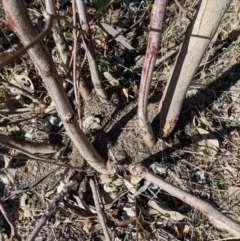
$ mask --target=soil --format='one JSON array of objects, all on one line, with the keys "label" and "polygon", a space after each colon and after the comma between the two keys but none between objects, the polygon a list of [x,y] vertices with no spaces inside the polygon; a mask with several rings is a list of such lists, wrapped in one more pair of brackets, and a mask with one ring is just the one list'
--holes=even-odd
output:
[{"label": "soil", "polygon": [[[239,185],[240,147],[240,81],[240,57],[239,0],[233,0],[221,23],[216,35],[210,45],[188,90],[178,123],[170,137],[164,140],[160,138],[158,108],[162,93],[175,62],[176,54],[155,68],[153,75],[149,98],[148,115],[158,141],[155,147],[150,150],[144,143],[139,130],[137,112],[137,100],[143,59],[146,48],[152,1],[115,1],[111,3],[107,9],[96,14],[94,1],[87,1],[87,9],[90,19],[94,19],[92,29],[97,57],[104,86],[111,100],[109,105],[100,103],[93,89],[90,102],[81,100],[84,132],[96,149],[104,158],[113,160],[117,170],[116,175],[110,177],[99,174],[87,164],[68,137],[56,112],[52,114],[38,114],[32,100],[1,85],[0,90],[1,133],[12,135],[18,140],[27,140],[41,143],[62,144],[66,147],[59,155],[69,161],[60,163],[77,167],[84,170],[59,167],[50,163],[44,163],[27,157],[22,153],[2,145],[0,163],[1,200],[10,218],[13,222],[20,240],[28,240],[34,229],[51,205],[60,194],[65,183],[75,179],[78,183],[66,194],[56,207],[56,212],[51,215],[35,240],[106,240],[98,218],[89,182],[92,178],[97,184],[99,195],[103,204],[107,225],[114,240],[172,240],[206,241],[215,240],[240,240],[231,235],[214,227],[202,213],[151,184],[140,194],[133,198],[134,193],[146,184],[143,180],[131,176],[128,169],[131,164],[141,163],[172,184],[211,203],[219,210],[233,219],[240,222],[240,190]],[[161,43],[157,58],[160,58],[180,44],[190,20],[184,15],[173,1],[169,1],[166,13]],[[34,94],[50,106],[51,100],[28,55],[24,53],[22,57],[0,70],[1,78],[10,81],[15,75],[28,76],[34,88]],[[51,33],[44,40],[51,53],[72,104],[75,105],[72,85],[63,67]],[[1,19],[0,46],[2,52],[17,49],[21,46],[18,38],[8,27],[2,12]],[[26,1],[27,9],[35,27],[41,32],[44,27],[41,1]],[[124,36],[126,40],[134,49],[130,50],[104,32],[100,26],[101,22],[109,24]],[[0,214],[0,240],[9,240],[11,231],[8,222]],[[191,0],[179,1],[191,19],[194,15],[199,1]],[[57,9],[58,13],[72,19],[71,1],[60,1]],[[91,79],[87,60],[82,67],[82,74],[91,88]],[[64,35],[70,46],[73,46],[72,29],[63,26]],[[84,51],[79,40],[78,47],[78,60],[80,66],[84,58]],[[34,153],[36,157],[54,158],[58,162],[59,152],[46,155]],[[6,109],[17,110],[26,107],[30,110],[21,113],[3,114]],[[104,72],[110,73],[114,78],[115,83],[105,77]]]}]

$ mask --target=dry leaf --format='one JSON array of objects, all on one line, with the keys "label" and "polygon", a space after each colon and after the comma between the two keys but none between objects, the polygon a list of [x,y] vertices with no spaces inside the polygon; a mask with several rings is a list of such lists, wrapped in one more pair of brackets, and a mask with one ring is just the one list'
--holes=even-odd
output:
[{"label": "dry leaf", "polygon": [[197,128],[197,130],[198,134],[194,134],[192,137],[193,147],[194,145],[194,151],[199,152],[201,152],[208,155],[214,156],[217,154],[219,147],[219,142],[217,138],[211,133],[201,128]]},{"label": "dry leaf", "polygon": [[8,178],[12,185],[13,183],[14,185],[14,182],[17,170],[16,168],[6,168],[4,171],[4,172]]},{"label": "dry leaf", "polygon": [[108,173],[114,174],[116,170],[115,171],[115,166],[113,161],[110,159],[109,159],[106,164],[106,169],[110,172]]},{"label": "dry leaf", "polygon": [[184,219],[185,217],[185,216],[178,212],[172,210],[166,207],[162,206],[154,201],[153,200],[148,203],[149,207],[148,215],[155,215],[160,213],[164,215],[166,215],[172,219],[172,220],[176,221],[180,221]]},{"label": "dry leaf", "polygon": [[28,197],[26,193],[23,193],[21,198],[20,201],[20,208],[22,209],[23,213],[22,212],[23,218],[28,218],[33,217],[34,213],[33,209],[31,208],[29,204],[26,204],[27,202]]},{"label": "dry leaf", "polygon": [[119,42],[125,47],[130,50],[133,50],[133,47],[129,44],[126,42],[126,38],[117,31],[112,27],[108,24],[104,23],[100,23],[103,28]]},{"label": "dry leaf", "polygon": [[97,0],[95,3],[96,10],[101,12],[102,11],[106,9],[111,2],[111,0]]},{"label": "dry leaf", "polygon": [[15,83],[12,84],[16,84],[16,82],[18,86],[32,93],[34,92],[34,87],[32,81],[27,76],[23,75],[14,75],[14,79]]},{"label": "dry leaf", "polygon": [[228,188],[229,197],[231,200],[234,199],[239,199],[240,197],[240,187],[236,187],[232,186]]},{"label": "dry leaf", "polygon": [[174,224],[174,228],[177,233],[177,237],[179,238],[183,238],[185,234],[189,232],[190,229],[188,225],[179,223],[178,224]]},{"label": "dry leaf", "polygon": [[119,80],[115,79],[109,72],[104,72],[103,74],[104,76],[109,82],[112,86],[119,85]]},{"label": "dry leaf", "polygon": [[129,89],[127,88],[123,88],[123,93],[125,96],[127,100],[128,103],[129,100]]},{"label": "dry leaf", "polygon": [[96,130],[101,128],[101,120],[98,118],[93,116],[90,116],[86,117],[83,121],[83,128],[86,130]]}]

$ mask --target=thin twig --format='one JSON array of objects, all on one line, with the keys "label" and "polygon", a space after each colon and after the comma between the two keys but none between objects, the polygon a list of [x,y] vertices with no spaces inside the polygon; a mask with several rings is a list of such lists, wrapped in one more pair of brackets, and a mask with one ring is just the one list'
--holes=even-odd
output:
[{"label": "thin twig", "polygon": [[102,84],[101,78],[99,73],[98,66],[95,53],[92,42],[92,37],[90,28],[86,11],[85,3],[84,0],[76,0],[78,11],[81,26],[82,30],[82,36],[83,42],[87,56],[93,85],[98,96],[100,101],[104,103],[109,103],[109,99],[105,90]]},{"label": "thin twig", "polygon": [[63,144],[59,144],[43,143],[36,142],[24,140],[19,140],[13,137],[13,136],[2,134],[0,132],[0,144],[12,146],[23,150],[33,154],[34,153],[48,154],[52,154],[55,153],[63,148],[64,148],[64,145]]},{"label": "thin twig", "polygon": [[[72,73],[71,68],[72,68],[71,53],[63,34],[62,31],[59,21],[54,21],[52,28],[53,32],[53,37],[57,47],[58,51],[60,54],[62,61],[65,66],[68,73],[72,78],[73,76],[73,80],[76,79],[79,81],[79,89],[82,96],[84,100],[89,100],[90,98],[90,92],[88,88],[87,87],[86,81],[81,76],[81,72],[76,69],[76,63],[74,68],[73,66],[74,71]],[[46,9],[48,13],[54,16],[56,15],[56,11],[55,4],[54,0],[45,0],[46,5]],[[73,22],[73,32],[77,32],[76,22]],[[72,54],[76,56],[75,46],[75,42],[74,41],[74,46]],[[73,7],[73,15],[75,14],[75,10]],[[74,3],[76,1],[73,1],[73,5]],[[74,16],[73,19],[74,21]]]},{"label": "thin twig", "polygon": [[155,67],[159,65],[163,62],[167,60],[168,59],[173,56],[173,55],[178,53],[182,46],[182,43],[181,43],[172,50],[167,53],[162,57],[158,59],[156,59],[155,66]]},{"label": "thin twig", "polygon": [[105,240],[107,241],[111,241],[110,235],[109,235],[105,220],[104,215],[102,211],[102,209],[100,205],[98,195],[95,184],[93,180],[90,180],[90,185],[93,195],[93,197],[96,208],[100,223],[103,229],[103,232],[105,236]]},{"label": "thin twig", "polygon": [[[62,164],[58,162],[49,161],[49,159],[45,158],[47,159],[38,159],[38,157],[32,158],[34,157],[24,156],[17,156],[8,154],[1,152],[0,151],[0,155],[6,156],[16,159],[30,160],[35,161],[42,163],[50,164],[53,165],[66,168],[70,169],[77,170],[85,172],[86,170],[86,168],[82,168],[75,166],[68,165],[64,164]],[[26,153],[25,155],[27,155]]]},{"label": "thin twig", "polygon": [[62,202],[63,199],[68,193],[77,183],[77,181],[69,181],[63,188],[61,192],[57,195],[49,205],[48,210],[46,210],[42,217],[36,226],[28,240],[29,241],[33,241],[38,235],[43,226],[45,226],[45,225],[47,221],[57,210],[58,205]]}]

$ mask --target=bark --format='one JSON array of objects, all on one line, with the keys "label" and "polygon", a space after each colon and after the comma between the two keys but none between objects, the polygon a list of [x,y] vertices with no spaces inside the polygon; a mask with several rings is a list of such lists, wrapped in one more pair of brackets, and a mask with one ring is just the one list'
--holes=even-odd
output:
[{"label": "bark", "polygon": [[151,148],[156,144],[156,139],[155,139],[151,125],[148,119],[147,112],[148,98],[151,81],[156,59],[156,55],[158,51],[163,22],[165,10],[168,0],[155,0],[153,7],[151,16],[150,29],[148,40],[148,44],[142,71],[140,86],[139,92],[138,107],[138,111],[139,125],[140,131],[147,146]]},{"label": "bark", "polygon": [[231,0],[218,1],[202,0],[196,15],[189,27],[187,31],[186,36],[174,67],[173,71],[165,89],[159,105],[160,117],[161,136],[165,138],[170,135],[178,120],[184,99],[190,82],[194,76],[205,52],[217,29],[223,16],[231,2]]},{"label": "bark", "polygon": [[[52,59],[48,51],[42,41],[37,43],[27,51],[28,52],[46,87],[53,101],[67,133],[81,154],[91,166],[101,173],[106,174],[110,174],[114,172],[112,171],[107,170],[106,166],[106,162],[97,152],[80,129],[76,120],[74,117],[74,113],[60,79]],[[36,35],[36,31],[33,26],[26,10],[23,0],[3,0],[3,4],[5,12],[6,19],[9,25],[16,33],[24,46],[28,45]]]},{"label": "bark", "polygon": [[130,171],[133,175],[140,176],[141,176],[146,180],[158,186],[162,189],[167,192],[171,195],[179,199],[197,209],[205,215],[209,220],[216,228],[223,229],[229,232],[235,236],[240,237],[240,224],[223,214],[215,208],[209,203],[200,199],[200,198],[196,197],[165,181],[162,178],[158,177],[149,171],[148,170],[148,169],[144,167],[140,164],[138,164],[130,167]]}]

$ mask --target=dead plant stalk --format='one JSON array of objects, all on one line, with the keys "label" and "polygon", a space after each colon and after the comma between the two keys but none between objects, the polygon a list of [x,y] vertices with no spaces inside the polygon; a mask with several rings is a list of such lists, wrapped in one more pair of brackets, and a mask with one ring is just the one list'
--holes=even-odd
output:
[{"label": "dead plant stalk", "polygon": [[140,131],[147,146],[152,147],[156,144],[156,139],[155,139],[151,125],[148,119],[147,112],[148,98],[149,92],[153,71],[155,66],[156,56],[158,49],[162,28],[163,21],[164,17],[165,10],[168,0],[155,0],[152,11],[151,16],[150,29],[147,48],[143,66],[142,71],[140,86],[139,92],[138,107],[138,111],[139,125]]},{"label": "dead plant stalk", "polygon": [[[52,59],[45,45],[39,41],[27,51],[28,52],[46,87],[51,96],[60,117],[61,117],[64,126],[67,133],[81,154],[91,166],[101,173],[106,174],[110,174],[113,172],[106,169],[106,162],[97,152],[80,129],[76,120],[74,117],[74,113],[60,79]],[[28,14],[23,0],[16,1],[14,0],[3,0],[3,4],[5,12],[6,19],[9,25],[16,33],[24,46],[28,45],[36,35],[36,31],[32,24]]]},{"label": "dead plant stalk", "polygon": [[193,77],[210,42],[214,36],[223,16],[231,2],[231,0],[219,1],[202,0],[194,19],[188,28],[184,42],[180,51],[170,78],[164,91],[163,96],[159,105],[160,115],[161,121],[160,119],[161,133],[162,137],[168,137],[171,133],[177,122],[188,87]]}]

